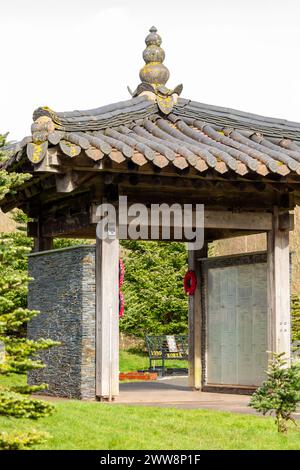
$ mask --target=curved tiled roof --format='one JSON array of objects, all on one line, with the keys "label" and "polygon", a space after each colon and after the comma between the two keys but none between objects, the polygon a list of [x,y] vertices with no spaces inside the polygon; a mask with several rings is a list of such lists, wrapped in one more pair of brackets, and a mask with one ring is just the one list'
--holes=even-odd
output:
[{"label": "curved tiled roof", "polygon": [[110,158],[117,163],[129,160],[141,167],[148,163],[160,168],[170,165],[182,170],[191,167],[201,174],[210,168],[219,173],[234,172],[242,176],[252,172],[263,176],[272,173],[284,176],[290,173],[300,175],[300,124],[283,120],[265,117],[221,107],[211,106],[180,98],[169,115],[161,113],[155,101],[143,95],[135,98],[88,111],[77,111],[56,113],[48,108],[39,108],[34,113],[34,123],[32,127],[32,136],[25,138],[12,149],[12,155],[3,167],[9,168],[22,159],[26,148],[28,157],[34,165],[39,165],[49,147],[58,146],[63,159],[75,158],[83,152],[93,161]]},{"label": "curved tiled roof", "polygon": [[157,112],[157,105],[146,98],[145,96],[140,96],[135,98],[128,100],[115,103],[90,110],[78,111],[60,112],[56,113],[46,107],[37,109],[33,115],[33,119],[35,120],[42,116],[49,116],[56,123],[56,128],[68,131],[75,131],[82,130],[82,131],[103,129],[109,127],[120,124],[125,124],[131,122],[132,120],[146,117]]},{"label": "curved tiled roof", "polygon": [[300,123],[276,118],[268,117],[224,107],[209,105],[189,100],[179,98],[177,105],[175,107],[175,111],[177,115],[201,119],[209,123],[222,126],[248,130],[261,133],[267,137],[276,138],[285,138],[300,141]]},{"label": "curved tiled roof", "polygon": [[[174,106],[173,113],[180,117],[199,119],[215,125],[223,127],[231,127],[241,129],[248,129],[253,131],[262,133],[269,137],[289,138],[300,141],[300,123],[290,121],[281,119],[262,116],[233,109],[210,105],[205,104],[181,98],[178,98],[177,104]],[[33,121],[42,116],[48,116],[52,118],[56,124],[56,127],[67,131],[82,130],[97,130],[102,129],[138,119],[148,117],[158,112],[158,106],[146,96],[142,95],[132,99],[115,103],[90,110],[62,112],[55,112],[46,107],[38,108],[33,115]]]}]

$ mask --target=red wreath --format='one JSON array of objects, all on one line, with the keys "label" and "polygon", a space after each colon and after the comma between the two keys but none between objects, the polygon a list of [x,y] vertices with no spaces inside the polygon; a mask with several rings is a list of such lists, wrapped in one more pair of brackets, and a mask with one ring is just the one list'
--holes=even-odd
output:
[{"label": "red wreath", "polygon": [[125,273],[125,267],[123,262],[121,258],[119,260],[119,287],[120,289],[123,284]]},{"label": "red wreath", "polygon": [[197,278],[195,272],[192,270],[188,270],[185,275],[184,278],[184,288],[185,292],[189,295],[194,295],[195,289],[196,291],[197,282]]},{"label": "red wreath", "polygon": [[124,313],[125,306],[124,297],[123,293],[120,290],[119,295],[119,316],[120,318],[123,317]]}]

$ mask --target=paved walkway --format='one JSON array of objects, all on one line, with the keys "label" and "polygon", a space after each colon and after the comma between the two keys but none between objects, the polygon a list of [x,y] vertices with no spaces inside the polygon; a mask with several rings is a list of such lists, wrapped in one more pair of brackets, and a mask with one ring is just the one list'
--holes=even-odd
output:
[{"label": "paved walkway", "polygon": [[[248,406],[250,399],[250,395],[245,395],[225,393],[217,393],[193,391],[188,386],[187,377],[167,377],[169,378],[160,379],[156,381],[142,382],[120,383],[120,395],[113,403],[119,404],[147,406],[172,407],[186,409],[211,409],[221,411],[225,411],[252,414],[257,414],[253,409]],[[295,418],[300,419],[300,412],[295,414]]]},{"label": "paved walkway", "polygon": [[242,395],[193,391],[188,386],[186,377],[170,377],[155,381],[123,383],[120,384],[120,395],[114,403],[121,404],[149,406],[170,407],[193,409],[201,408],[206,409],[213,409],[223,411],[229,411],[254,414],[256,412],[248,406],[250,397],[246,395]]}]

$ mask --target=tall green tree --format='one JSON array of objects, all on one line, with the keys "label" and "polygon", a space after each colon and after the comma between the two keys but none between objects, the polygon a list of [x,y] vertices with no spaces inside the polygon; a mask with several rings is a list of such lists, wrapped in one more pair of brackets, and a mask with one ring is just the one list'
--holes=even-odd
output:
[{"label": "tall green tree", "polygon": [[[26,237],[24,231],[17,231],[16,233],[0,234],[0,264],[1,268],[0,289],[0,377],[15,374],[23,374],[32,369],[45,367],[36,354],[40,351],[58,344],[50,340],[41,338],[37,341],[27,339],[24,335],[25,326],[38,312],[27,309],[27,287],[29,279],[27,273],[27,255],[31,250],[32,241]],[[44,389],[46,385],[42,384],[38,386],[0,386],[0,414],[8,417],[36,419],[50,414],[53,410],[53,406],[48,403],[29,397],[32,393]],[[8,434],[0,433],[0,448],[7,449],[20,449],[29,447],[43,439],[43,435],[33,432]],[[17,175],[0,170],[0,197],[4,196],[8,191],[12,191],[20,184],[30,177],[30,175]],[[0,136],[0,146],[4,146],[6,142],[6,136]],[[4,152],[0,152],[2,161],[6,156]],[[17,214],[18,221],[23,221],[21,215]]]},{"label": "tall green tree", "polygon": [[121,331],[141,336],[147,334],[166,334],[187,333],[188,325],[187,319],[188,313],[188,300],[183,288],[183,278],[187,268],[187,251],[184,243],[179,243],[132,241],[123,240],[122,244],[126,271],[124,284],[122,288],[125,299],[125,314],[120,323]]}]

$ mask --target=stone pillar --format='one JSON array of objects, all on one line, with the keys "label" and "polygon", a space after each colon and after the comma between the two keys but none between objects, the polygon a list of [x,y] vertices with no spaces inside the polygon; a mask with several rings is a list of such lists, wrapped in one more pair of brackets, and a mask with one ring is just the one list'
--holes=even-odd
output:
[{"label": "stone pillar", "polygon": [[59,341],[61,345],[42,352],[41,357],[47,368],[30,371],[28,380],[30,384],[48,383],[49,389],[45,392],[50,395],[81,399],[88,399],[95,398],[95,377],[96,373],[95,358],[95,245],[84,245],[75,247],[34,253],[29,256],[29,274],[34,280],[30,282],[29,287],[28,304],[30,309],[39,310],[40,314],[31,320],[28,325],[28,337],[33,339],[48,338]]}]

